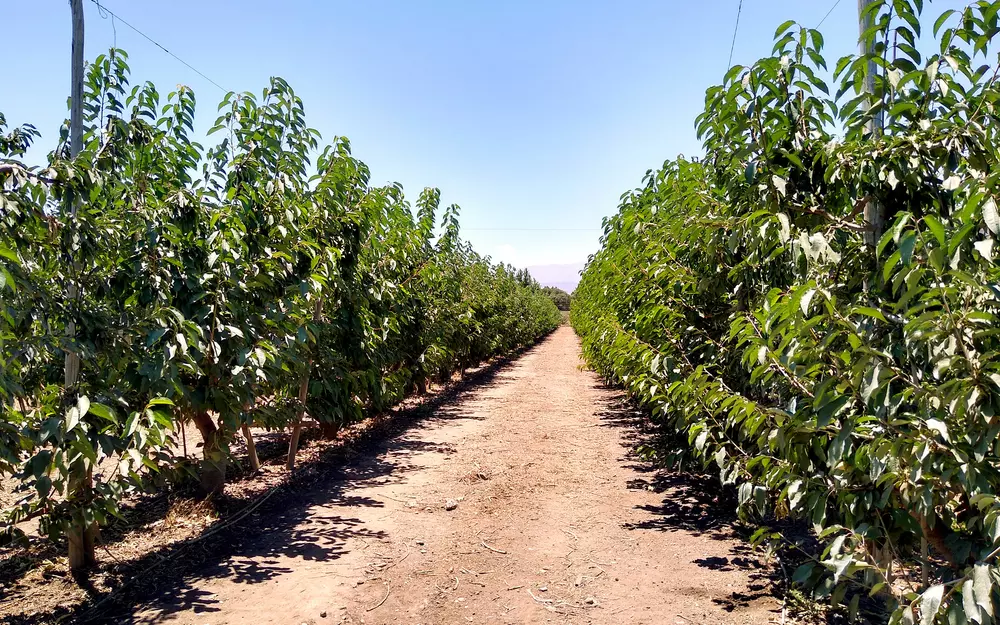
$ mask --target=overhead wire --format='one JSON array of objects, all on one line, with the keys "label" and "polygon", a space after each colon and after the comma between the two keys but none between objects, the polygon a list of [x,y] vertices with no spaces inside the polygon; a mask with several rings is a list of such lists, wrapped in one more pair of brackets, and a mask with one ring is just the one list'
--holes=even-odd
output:
[{"label": "overhead wire", "polygon": [[836,0],[833,5],[819,23],[817,24],[816,29],[820,27],[833,12],[835,10],[842,0]]},{"label": "overhead wire", "polygon": [[94,0],[97,5],[97,7],[102,19],[108,19],[110,14],[110,18],[113,32],[113,42],[112,47],[117,49],[117,30],[115,22],[116,21],[115,16],[101,5],[99,0]]},{"label": "overhead wire", "polygon": [[[98,0],[91,0],[97,7],[102,18],[111,17],[115,43],[114,47],[117,47],[117,32],[114,21],[119,21],[176,60],[225,93],[230,91],[180,57],[124,19],[109,9]],[[581,232],[600,231],[600,228],[463,228],[467,231],[514,231],[537,232],[564,232],[574,231]]]},{"label": "overhead wire", "polygon": [[727,73],[732,66],[732,62],[738,30],[739,26],[743,0],[740,0],[739,2],[736,20],[729,57],[729,60],[727,64],[726,71]]},{"label": "overhead wire", "polygon": [[231,92],[183,59],[169,50],[164,46],[112,11],[105,6],[101,5],[99,0],[91,0],[103,14],[105,12],[112,16],[112,23],[114,29],[114,20],[119,21],[176,60],[225,93]]}]

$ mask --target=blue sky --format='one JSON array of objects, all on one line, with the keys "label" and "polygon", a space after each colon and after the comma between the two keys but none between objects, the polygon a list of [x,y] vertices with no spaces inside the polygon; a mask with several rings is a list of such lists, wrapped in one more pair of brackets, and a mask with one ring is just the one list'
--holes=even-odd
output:
[{"label": "blue sky", "polygon": [[[342,1],[102,0],[103,4],[227,89],[259,92],[272,74],[286,78],[304,100],[309,122],[327,138],[344,134],[351,139],[355,154],[371,167],[374,183],[400,181],[412,200],[425,185],[442,188],[443,202],[461,204],[464,236],[482,253],[519,266],[582,262],[597,249],[601,218],[615,212],[620,194],[640,183],[643,172],[680,153],[696,154],[701,150],[692,125],[707,87],[720,81],[726,69],[739,0],[644,0]],[[0,109],[11,124],[34,123],[44,135],[28,159],[39,164],[53,145],[65,112],[69,87],[70,13],[67,0],[33,0],[4,6],[6,64],[0,88]],[[85,0],[88,60],[116,44],[129,52],[133,82],[152,80],[165,95],[179,82],[194,87],[199,101],[198,129],[203,133],[214,119],[221,91],[122,24],[101,16],[92,0]],[[775,27],[788,18],[815,27],[836,0],[744,0],[732,63],[747,63],[769,53]],[[857,37],[856,0],[842,0],[823,24],[828,62],[854,51]],[[935,16],[958,2],[937,0],[928,11]]]}]

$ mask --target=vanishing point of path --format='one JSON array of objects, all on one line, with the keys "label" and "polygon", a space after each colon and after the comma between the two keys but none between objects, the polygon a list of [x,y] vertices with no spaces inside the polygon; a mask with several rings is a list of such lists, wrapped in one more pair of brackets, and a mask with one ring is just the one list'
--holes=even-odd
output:
[{"label": "vanishing point of path", "polygon": [[623,406],[617,393],[603,388],[595,375],[580,368],[578,339],[570,328],[563,327],[525,355],[465,389],[412,429],[345,467],[340,477],[301,495],[296,504],[261,516],[243,529],[250,536],[233,554],[195,571],[134,614],[131,623],[318,625],[322,624],[583,623],[617,624],[766,623],[780,619],[780,602],[773,598],[767,571],[711,510],[714,488],[707,481],[658,473],[629,454],[636,440],[635,418]]}]

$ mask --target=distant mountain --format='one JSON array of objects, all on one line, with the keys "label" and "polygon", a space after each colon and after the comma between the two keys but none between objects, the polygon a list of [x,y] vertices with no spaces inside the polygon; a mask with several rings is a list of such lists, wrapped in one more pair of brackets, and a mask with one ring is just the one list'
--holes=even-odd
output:
[{"label": "distant mountain", "polygon": [[550,286],[559,288],[571,294],[577,286],[580,280],[580,273],[584,267],[584,263],[571,263],[569,264],[557,264],[530,266],[526,268],[532,276],[543,286]]}]

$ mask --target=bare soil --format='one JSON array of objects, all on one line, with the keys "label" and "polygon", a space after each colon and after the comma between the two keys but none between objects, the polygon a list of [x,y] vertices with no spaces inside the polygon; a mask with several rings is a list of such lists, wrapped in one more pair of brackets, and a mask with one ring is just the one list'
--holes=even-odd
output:
[{"label": "bare soil", "polygon": [[[233,525],[202,541],[196,538],[129,565],[131,575],[90,594],[90,604],[61,615],[62,622],[229,624],[413,623],[427,625],[459,623],[601,623],[666,624],[715,623],[753,624],[784,621],[773,569],[748,547],[734,529],[730,506],[717,483],[703,477],[664,472],[636,457],[632,450],[645,438],[642,415],[629,408],[617,391],[604,388],[595,375],[581,368],[578,339],[565,325],[516,361],[487,367],[426,406],[403,427],[389,428],[366,449],[343,454],[328,471],[308,463],[285,487],[268,489]],[[51,622],[52,611],[34,621],[24,613],[8,622]],[[52,585],[71,583],[57,576]]]}]

